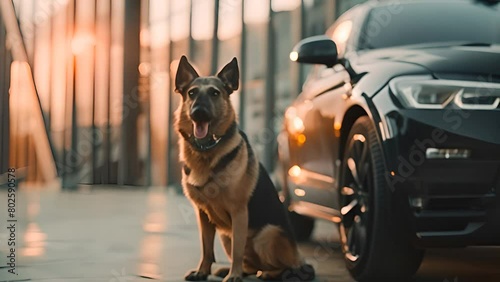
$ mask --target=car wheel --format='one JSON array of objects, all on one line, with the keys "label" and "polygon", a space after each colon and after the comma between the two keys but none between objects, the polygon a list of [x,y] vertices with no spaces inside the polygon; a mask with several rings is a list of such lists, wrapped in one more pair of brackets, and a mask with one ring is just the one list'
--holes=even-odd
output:
[{"label": "car wheel", "polygon": [[[389,189],[384,174],[384,165],[381,145],[372,122],[369,117],[364,116],[359,118],[354,124],[347,139],[341,171],[339,187],[342,221],[340,225],[340,234],[346,265],[352,276],[359,281],[378,281],[378,279],[399,279],[403,280],[413,276],[421,263],[423,251],[417,249],[412,245],[410,233],[405,220],[399,220],[395,222],[397,215],[404,213],[391,206],[393,195]],[[391,208],[397,212],[391,212]]]},{"label": "car wheel", "polygon": [[299,214],[295,212],[290,212],[289,215],[290,220],[296,240],[300,242],[308,241],[310,238],[314,229],[315,220],[312,218],[305,216]]}]

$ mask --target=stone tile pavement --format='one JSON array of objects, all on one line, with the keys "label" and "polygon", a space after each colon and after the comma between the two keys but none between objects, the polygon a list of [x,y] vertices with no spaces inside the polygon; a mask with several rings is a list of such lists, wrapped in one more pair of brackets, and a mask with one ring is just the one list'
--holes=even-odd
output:
[{"label": "stone tile pavement", "polygon": [[[17,192],[15,222],[16,257],[15,274],[11,274],[7,265],[10,256],[7,204],[7,192],[0,189],[0,281],[103,282],[122,282],[158,280],[163,281],[183,281],[184,273],[198,265],[200,250],[196,220],[192,207],[183,195],[179,195],[174,189],[155,187],[147,189],[93,186],[83,186],[76,191],[58,191],[43,189],[22,189]],[[416,281],[477,281],[461,277],[475,277],[479,274],[498,274],[496,281],[500,281],[500,248],[464,250],[455,250],[446,252],[432,251],[425,261]],[[312,242],[300,244],[301,252],[309,263],[314,265],[318,274],[317,281],[336,281],[349,282],[354,281],[349,276],[342,261],[336,225],[318,220]],[[216,239],[216,252],[217,266],[229,264],[227,259]],[[258,281],[255,277],[245,281]],[[213,277],[214,282],[221,280]],[[464,262],[460,257],[468,258]]]},{"label": "stone tile pavement", "polygon": [[[187,200],[172,189],[161,188],[139,189],[127,189],[83,186],[79,191],[63,192],[39,190],[18,192],[16,199],[16,275],[9,273],[7,267],[0,268],[0,281],[95,281],[112,282],[143,281],[154,279],[165,281],[183,281],[184,274],[198,263],[200,251],[196,219],[191,205]],[[332,255],[328,235],[334,233],[334,227],[327,223],[321,223],[325,227],[317,229],[323,231],[325,244],[306,244],[301,247],[306,251],[322,259],[315,264],[320,267],[328,261]],[[0,211],[0,265],[5,266],[9,255],[7,243],[9,232],[6,228],[7,210],[3,207]],[[331,275],[329,267],[325,267],[325,271],[317,270],[324,280],[349,281],[348,273],[339,265],[337,273]],[[216,257],[219,265],[229,263],[217,239],[216,244]],[[6,191],[0,191],[1,208],[7,201]]]}]

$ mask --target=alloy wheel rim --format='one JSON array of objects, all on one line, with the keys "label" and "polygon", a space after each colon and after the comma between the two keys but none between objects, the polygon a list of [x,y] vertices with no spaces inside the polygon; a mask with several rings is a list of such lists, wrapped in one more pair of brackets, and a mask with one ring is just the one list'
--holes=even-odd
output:
[{"label": "alloy wheel rim", "polygon": [[341,238],[343,242],[344,253],[347,259],[353,262],[358,261],[366,253],[368,237],[368,225],[370,222],[370,197],[369,193],[372,189],[373,184],[371,155],[369,151],[369,145],[365,136],[361,134],[355,134],[349,142],[346,160],[343,170],[343,185],[340,192],[341,196],[341,213],[343,217],[341,227]]}]

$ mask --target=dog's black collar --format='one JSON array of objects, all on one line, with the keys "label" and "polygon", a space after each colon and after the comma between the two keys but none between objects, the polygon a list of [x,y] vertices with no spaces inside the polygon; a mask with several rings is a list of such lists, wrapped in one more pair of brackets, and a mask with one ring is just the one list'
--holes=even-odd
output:
[{"label": "dog's black collar", "polygon": [[194,149],[202,152],[207,151],[215,147],[222,141],[233,135],[236,129],[236,122],[233,122],[229,128],[224,135],[219,136],[215,134],[212,135],[210,139],[206,142],[202,143],[197,139],[195,138],[193,134],[187,134],[181,130],[181,134],[185,140],[189,142]]}]

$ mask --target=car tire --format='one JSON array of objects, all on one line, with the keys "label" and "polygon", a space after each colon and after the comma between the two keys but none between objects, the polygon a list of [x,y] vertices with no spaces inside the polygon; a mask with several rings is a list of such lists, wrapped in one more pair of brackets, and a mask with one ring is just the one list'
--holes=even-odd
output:
[{"label": "car tire", "polygon": [[295,237],[295,238],[298,242],[302,242],[307,241],[311,238],[312,233],[314,229],[315,221],[314,219],[306,216],[301,215],[295,212],[289,212],[289,216]]},{"label": "car tire", "polygon": [[353,124],[347,139],[340,174],[339,193],[342,221],[339,228],[344,258],[347,268],[353,277],[358,281],[405,281],[414,275],[420,264],[423,256],[423,250],[416,249],[412,243],[412,239],[407,219],[400,215],[405,214],[404,209],[394,203],[402,203],[404,198],[394,199],[398,196],[389,189],[385,176],[385,169],[381,144],[378,138],[374,124],[368,116],[362,116]]}]

